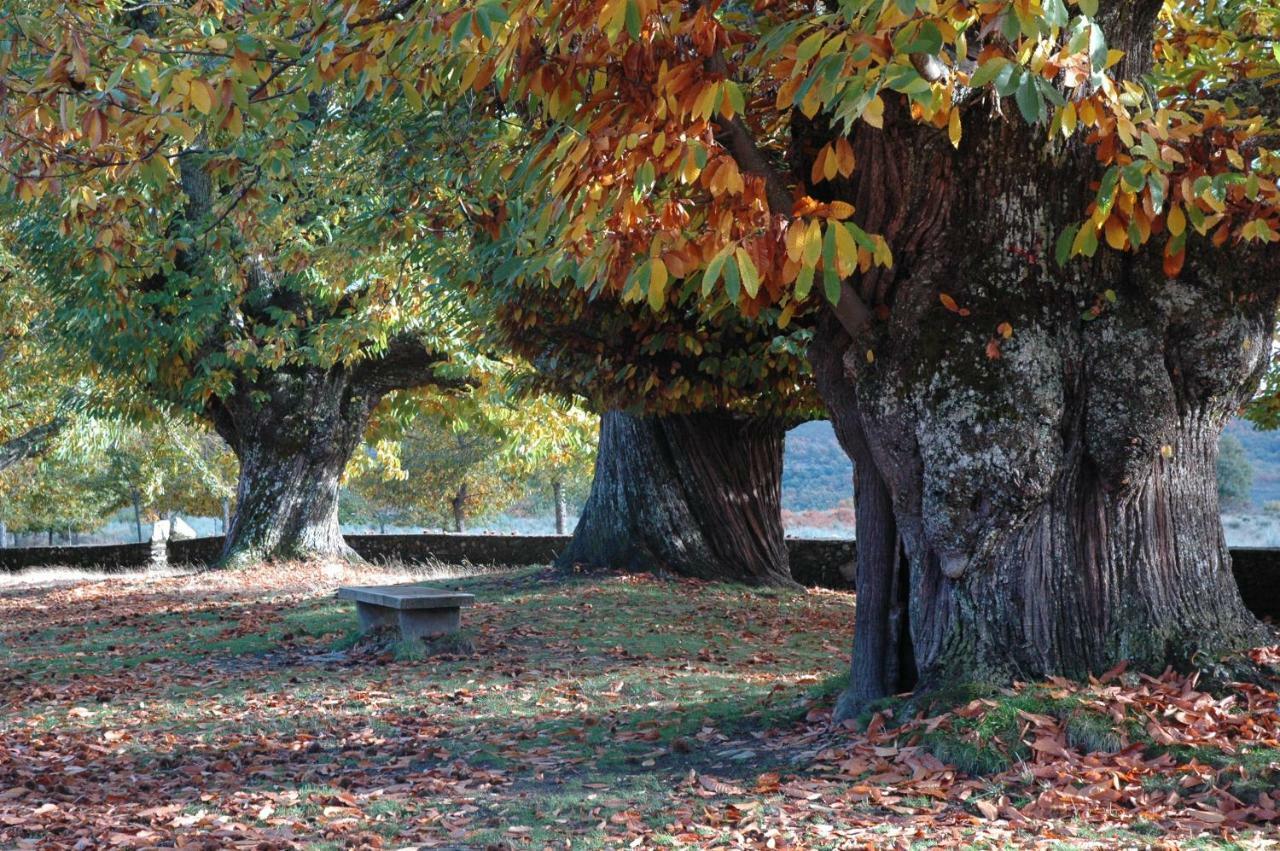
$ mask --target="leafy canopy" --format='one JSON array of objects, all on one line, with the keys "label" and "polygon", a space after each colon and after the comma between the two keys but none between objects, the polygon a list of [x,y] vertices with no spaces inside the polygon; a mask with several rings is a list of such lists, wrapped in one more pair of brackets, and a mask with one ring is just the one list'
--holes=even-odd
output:
[{"label": "leafy canopy", "polygon": [[[1010,118],[1042,126],[1047,144],[1093,146],[1103,175],[1093,203],[1057,242],[1058,261],[1095,253],[1101,242],[1120,250],[1161,242],[1169,275],[1180,270],[1188,233],[1212,234],[1213,240],[1280,241],[1280,123],[1275,94],[1280,75],[1280,8],[1271,0],[1171,0],[1165,4],[1151,55],[1130,55],[1105,41],[1106,16],[1126,14],[1127,4],[1053,0],[965,3],[954,0],[842,0],[833,3],[654,0],[514,0],[474,5],[452,17],[454,35],[476,80],[495,79],[507,100],[543,117],[535,182],[548,198],[533,238],[550,238],[580,270],[579,282],[661,305],[667,286],[690,280],[753,313],[768,303],[797,311],[816,285],[837,303],[850,276],[893,262],[885,240],[854,225],[851,203],[817,201],[809,191],[821,183],[852,177],[860,167],[847,136],[857,124],[883,128],[889,98],[908,104],[910,119],[936,128],[959,147],[971,105],[997,97]],[[790,131],[796,113],[830,126],[807,175],[776,167],[795,140]],[[498,7],[505,22],[499,27],[478,25],[483,10]]]}]

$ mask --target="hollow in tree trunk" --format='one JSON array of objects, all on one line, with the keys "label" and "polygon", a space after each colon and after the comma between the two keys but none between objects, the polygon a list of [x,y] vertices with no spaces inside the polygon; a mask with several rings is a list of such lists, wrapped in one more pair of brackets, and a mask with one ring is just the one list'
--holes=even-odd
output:
[{"label": "hollow in tree trunk", "polygon": [[668,571],[692,577],[739,581],[755,585],[792,585],[781,519],[781,476],[784,427],[779,420],[738,418],[724,413],[640,417],[612,410],[603,416],[593,486],[569,545],[559,558],[560,564],[632,570]]},{"label": "hollow in tree trunk", "polygon": [[[908,682],[900,662],[909,657],[925,690],[962,682],[1002,682],[1053,675],[1084,677],[1125,661],[1141,669],[1188,668],[1272,638],[1240,602],[1221,528],[1216,487],[1217,438],[1226,423],[1251,394],[1267,365],[1280,284],[1280,248],[1231,242],[1217,249],[1195,233],[1187,241],[1185,263],[1172,278],[1162,270],[1163,236],[1134,254],[1107,249],[1060,266],[1049,256],[1062,229],[1085,218],[1101,173],[1094,148],[1078,138],[1046,144],[1043,128],[1024,125],[1014,108],[977,99],[963,106],[964,136],[957,150],[933,128],[919,127],[897,103],[887,108],[883,132],[859,125],[851,137],[859,169],[852,177],[814,185],[813,196],[853,203],[860,226],[887,237],[896,262],[849,282],[881,316],[851,336],[835,322],[823,322],[815,333],[815,371],[823,398],[858,474],[859,594],[852,683],[839,708],[845,716]],[[1133,57],[1147,57],[1157,3],[1123,4],[1099,14],[1110,43]],[[810,159],[832,134],[829,128],[794,117],[798,153]],[[1120,74],[1142,74],[1142,59],[1125,59]],[[902,630],[901,589],[906,588],[909,630]],[[900,546],[910,569],[902,578],[894,550]],[[953,299],[964,312],[945,308],[940,293]]]}]

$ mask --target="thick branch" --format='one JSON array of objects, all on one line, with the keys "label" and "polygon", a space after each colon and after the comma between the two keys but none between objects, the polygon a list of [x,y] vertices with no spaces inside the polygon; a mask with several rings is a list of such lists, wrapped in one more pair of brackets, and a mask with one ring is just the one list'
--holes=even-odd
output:
[{"label": "thick branch", "polygon": [[437,374],[437,368],[448,361],[448,356],[427,347],[420,339],[411,335],[402,335],[392,339],[382,354],[359,363],[353,370],[353,385],[361,391],[377,395],[381,395],[397,390],[431,385],[447,389],[461,390],[475,385],[474,379],[444,377]]},{"label": "thick branch", "polygon": [[[757,144],[751,130],[741,116],[735,115],[731,120],[719,115],[714,119],[717,131],[717,139],[728,150],[742,172],[760,177],[764,180],[767,199],[772,213],[790,217],[793,207],[791,193],[781,175]],[[842,281],[840,299],[833,309],[837,318],[850,336],[856,337],[869,321],[871,314],[863,300],[847,281]],[[718,51],[706,61],[708,70],[727,79],[729,74],[727,63],[722,52]]]},{"label": "thick branch", "polygon": [[0,445],[0,471],[5,469],[27,458],[40,454],[66,424],[64,418],[58,417],[50,421],[34,427],[23,434]]}]

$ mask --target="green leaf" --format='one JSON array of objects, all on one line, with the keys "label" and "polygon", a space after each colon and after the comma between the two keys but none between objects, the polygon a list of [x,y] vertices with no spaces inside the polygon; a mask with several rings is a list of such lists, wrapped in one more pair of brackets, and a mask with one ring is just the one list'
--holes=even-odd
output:
[{"label": "green leaf", "polygon": [[759,290],[759,273],[752,259],[745,249],[738,247],[734,252],[741,276],[743,286],[748,296],[754,298]]},{"label": "green leaf", "polygon": [[730,105],[735,115],[742,115],[745,111],[745,99],[740,86],[735,82],[727,80],[724,84],[724,90]]},{"label": "green leaf", "polygon": [[641,33],[641,21],[638,3],[634,0],[627,0],[625,16],[625,25],[628,33],[633,40],[639,40]]},{"label": "green leaf", "polygon": [[904,27],[894,39],[895,48],[902,53],[926,53],[935,56],[942,48],[942,36],[937,26],[932,21],[925,21],[916,27]]},{"label": "green leaf", "polygon": [[1063,230],[1056,242],[1055,249],[1055,259],[1060,267],[1064,267],[1070,257],[1071,248],[1078,233],[1079,229],[1079,225],[1071,225]]},{"label": "green leaf", "polygon": [[991,82],[999,72],[1010,64],[1006,58],[999,56],[993,56],[980,66],[972,76],[970,82],[971,88],[981,88]]},{"label": "green leaf", "polygon": [[841,282],[838,275],[834,269],[824,269],[824,292],[829,302],[834,305],[839,302],[841,294]]},{"label": "green leaf", "polygon": [[797,300],[802,300],[807,297],[812,287],[815,272],[814,267],[808,266],[802,266],[796,279],[795,296]]},{"label": "green leaf", "polygon": [[702,291],[704,295],[709,295],[720,275],[725,262],[732,252],[733,244],[731,243],[719,251],[708,264],[703,276]]},{"label": "green leaf", "polygon": [[726,258],[724,266],[724,274],[726,294],[732,303],[737,303],[740,296],[740,275],[736,259],[731,255]]},{"label": "green leaf", "polygon": [[1081,13],[1091,18],[1096,16],[1098,9],[1098,0],[1078,0],[1078,5]]},{"label": "green leaf", "polygon": [[1021,113],[1026,121],[1031,124],[1038,123],[1042,115],[1044,106],[1037,85],[1037,76],[1031,73],[1025,73],[1019,83],[1016,95],[1016,100]]}]

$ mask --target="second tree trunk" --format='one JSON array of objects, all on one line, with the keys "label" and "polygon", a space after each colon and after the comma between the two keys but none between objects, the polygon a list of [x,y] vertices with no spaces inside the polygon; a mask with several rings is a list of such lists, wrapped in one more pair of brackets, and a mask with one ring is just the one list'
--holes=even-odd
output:
[{"label": "second tree trunk", "polygon": [[779,420],[740,418],[726,414],[701,414],[640,417],[616,411],[603,415],[593,486],[570,544],[560,558],[560,564],[622,569],[666,571],[699,578],[739,581],[755,585],[792,585],[781,519],[781,481],[784,428]]}]

